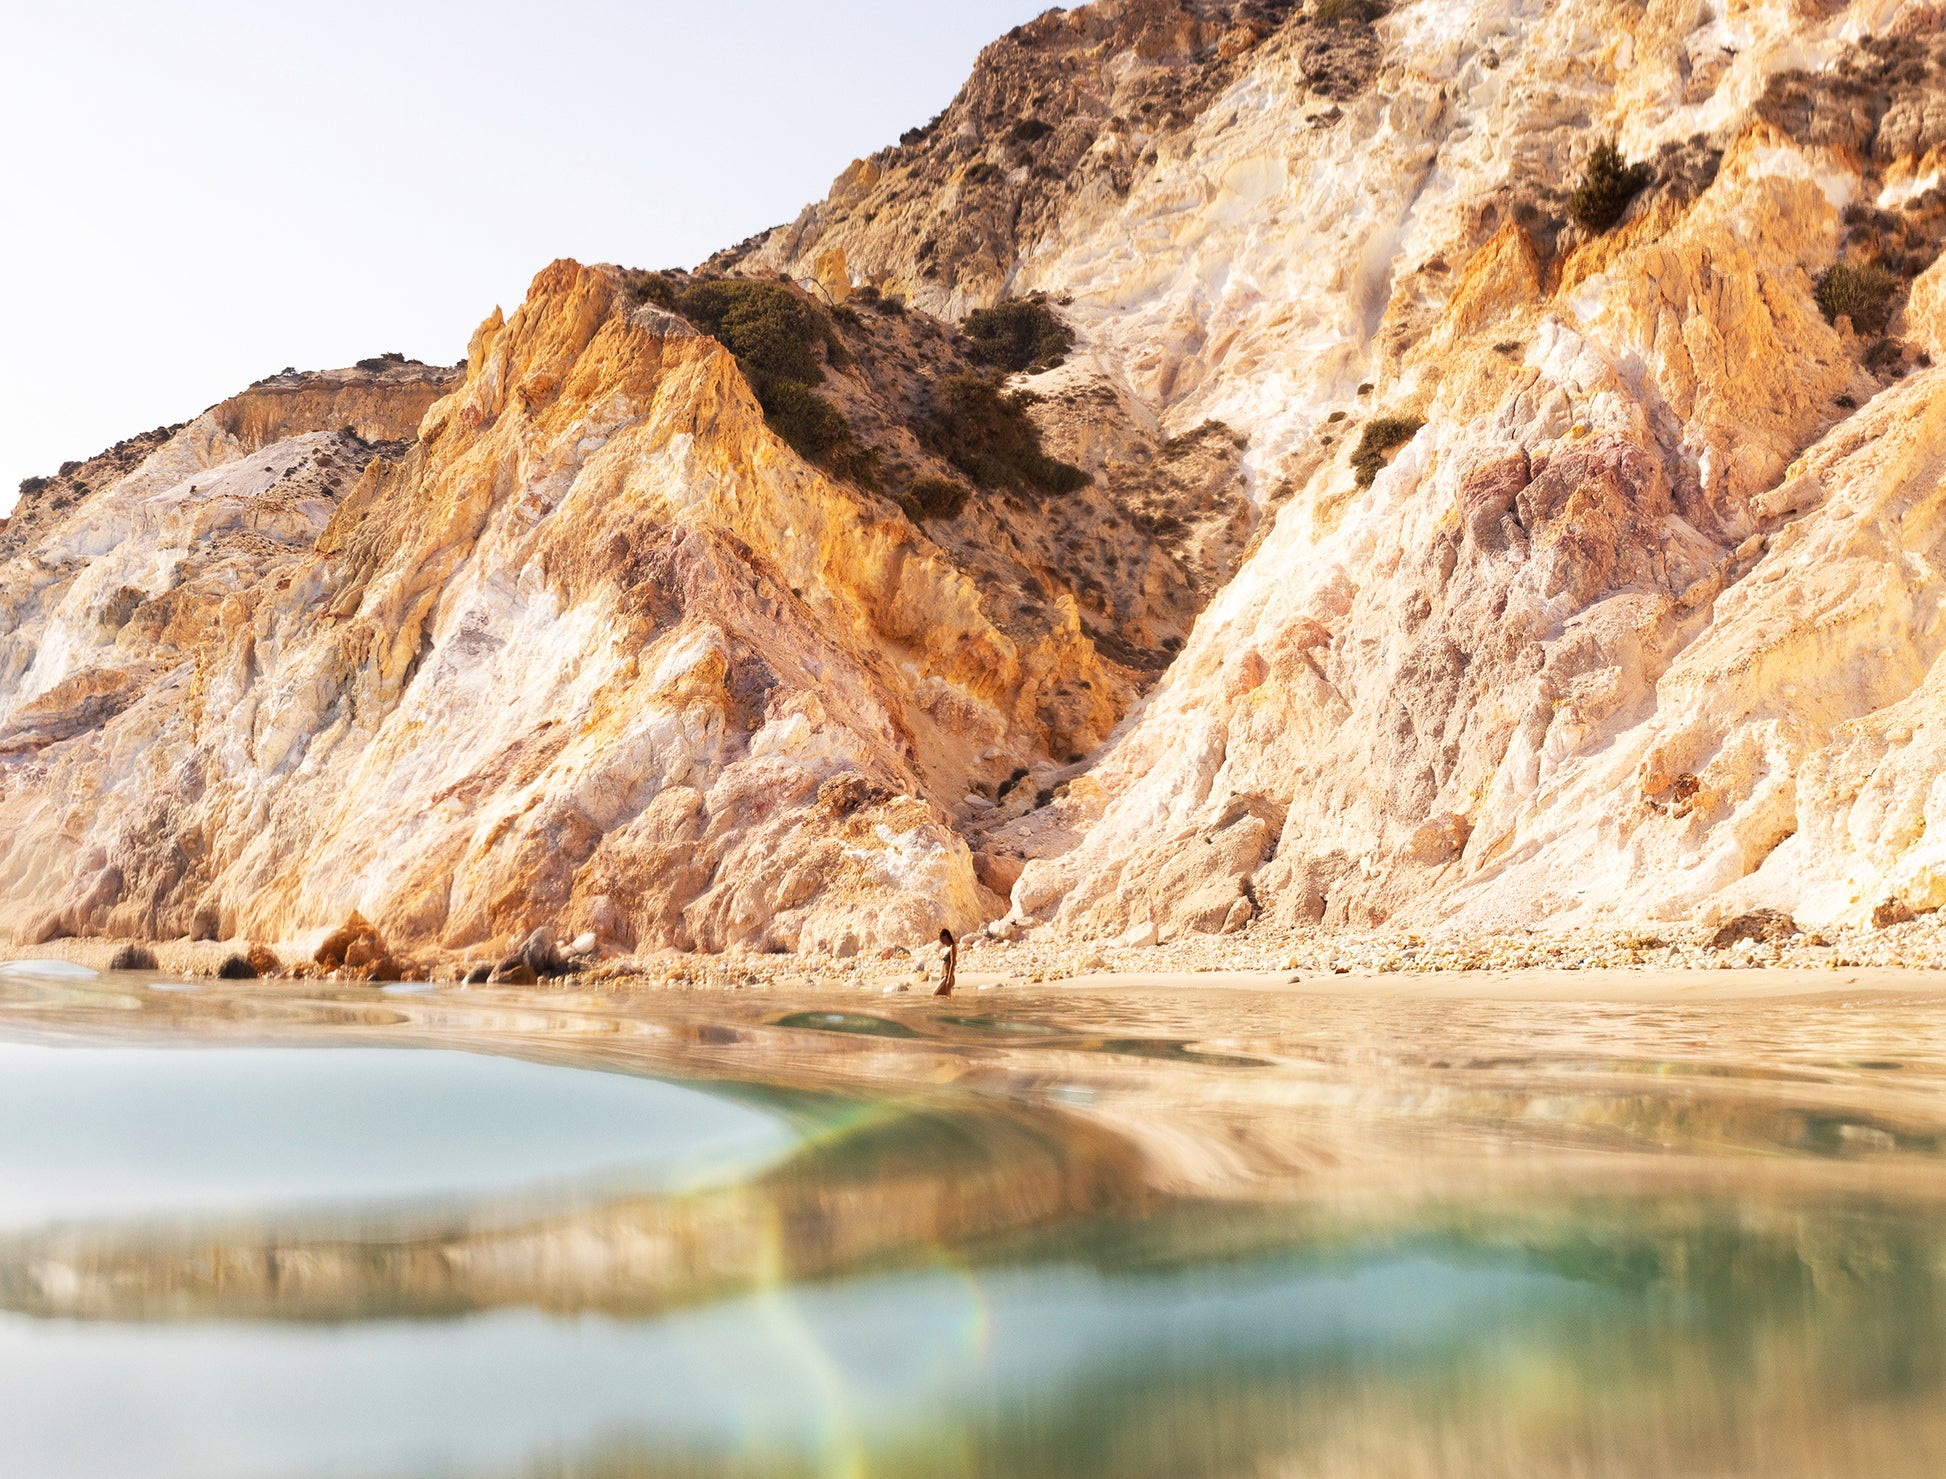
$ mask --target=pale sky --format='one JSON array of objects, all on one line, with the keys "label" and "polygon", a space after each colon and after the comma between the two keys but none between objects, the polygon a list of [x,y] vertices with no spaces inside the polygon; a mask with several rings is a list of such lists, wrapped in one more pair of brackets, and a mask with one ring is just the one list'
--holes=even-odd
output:
[{"label": "pale sky", "polygon": [[18,482],[160,424],[182,421],[281,367],[330,368],[386,351],[451,364],[496,303],[512,311],[534,273],[559,256],[648,267],[693,265],[716,249],[795,216],[851,160],[889,143],[948,104],[982,45],[1047,7],[1044,0],[521,0],[344,0],[297,5],[288,0],[63,0],[7,5],[0,88],[0,515],[12,507]]}]

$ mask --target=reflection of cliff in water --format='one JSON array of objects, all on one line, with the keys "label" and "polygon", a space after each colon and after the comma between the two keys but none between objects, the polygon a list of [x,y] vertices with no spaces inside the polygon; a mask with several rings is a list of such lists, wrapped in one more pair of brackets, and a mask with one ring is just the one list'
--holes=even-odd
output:
[{"label": "reflection of cliff in water", "polygon": [[[739,1179],[651,1195],[579,1190],[482,1195],[446,1210],[373,1208],[164,1224],[149,1215],[0,1239],[0,1329],[27,1374],[44,1349],[91,1343],[198,1363],[188,1403],[242,1380],[262,1351],[281,1351],[283,1390],[352,1411],[384,1378],[342,1354],[382,1340],[409,1371],[463,1375],[415,1387],[429,1433],[463,1432],[482,1402],[538,1414],[556,1447],[514,1442],[445,1470],[468,1479],[808,1476],[1180,1479],[1184,1476],[1722,1476],[1927,1475],[1946,1440],[1946,1100],[1937,1008],[1922,1004],[1872,1017],[1822,1004],[1673,1012],[1583,1004],[1387,1004],[1234,994],[1197,1000],[1011,992],[1003,1010],[782,1000],[295,997],[265,989],[178,999],[83,989],[3,1000],[9,1036],[169,1043],[432,1045],[683,1079],[789,1119],[798,1148]],[[554,1371],[553,1396],[526,1398],[537,1367]],[[554,1405],[568,1389],[588,1393],[573,1418]]]},{"label": "reflection of cliff in water", "polygon": [[779,1168],[752,1181],[676,1195],[646,1196],[565,1210],[502,1203],[448,1218],[309,1218],[297,1225],[189,1228],[72,1228],[0,1241],[0,1306],[32,1315],[117,1320],[251,1319],[325,1320],[444,1315],[511,1306],[634,1315],[777,1284],[923,1261],[1012,1229],[1061,1222],[1140,1199],[1137,1160],[1131,1149],[1088,1125],[967,1105],[956,1112],[857,1108]]},{"label": "reflection of cliff in water", "polygon": [[[1274,1249],[1422,1233],[1425,1205],[1501,1207],[1519,1258],[1564,1255],[1566,1233],[1529,1246],[1539,1209],[1585,1190],[1644,1193],[1628,1215],[1567,1217],[1601,1257],[1646,1260],[1659,1287],[1726,1233],[1713,1222],[1650,1231],[1644,1208],[1687,1206],[1683,1192],[1946,1200],[1946,1078],[1933,1007],[1873,1016],[1820,1002],[1669,1010],[1595,1003],[1397,1003],[1236,993],[1213,996],[1011,992],[1003,1008],[910,1001],[843,1010],[764,998],[409,997],[241,990],[182,997],[66,983],[10,983],[8,1034],[43,1041],[88,1028],[122,1041],[440,1046],[689,1080],[796,1121],[803,1146],[764,1175],[681,1195],[501,1197],[418,1216],[348,1207],[334,1219],[74,1227],[0,1239],[0,1308],[100,1320],[333,1320],[512,1308],[642,1314],[786,1284],[938,1262],[1000,1259],[1096,1225],[1168,1209],[1183,1260],[1214,1255],[1239,1227],[1267,1229]],[[1806,1256],[1804,1277],[1828,1286],[1833,1265]],[[1742,1227],[1738,1247],[1772,1247],[1772,1232]]]},{"label": "reflection of cliff in water", "polygon": [[[971,1475],[1045,1479],[1082,1474],[1154,1479],[1209,1475],[1313,1475],[1384,1479],[1442,1475],[1930,1475],[1946,1428],[1946,1238],[1898,1212],[1782,1202],[1756,1215],[1732,1204],[1640,1203],[1569,1197],[1502,1209],[1421,1209],[1390,1226],[1185,1208],[1144,1223],[1096,1227],[1040,1247],[1041,1257],[1078,1258],[1110,1281],[1189,1281],[1232,1292],[1260,1283],[1273,1304],[1275,1274],[1335,1280],[1369,1311],[1319,1335],[1300,1306],[1280,1329],[1150,1330],[1124,1348],[1105,1348],[1044,1392],[968,1412],[942,1412],[928,1430],[861,1437],[846,1456],[878,1479]],[[677,1455],[660,1439],[547,1471],[578,1479],[818,1475],[834,1472],[831,1454]],[[1237,1261],[1210,1267],[1211,1243],[1226,1245]],[[1473,1303],[1446,1286],[1472,1284],[1485,1296]]]},{"label": "reflection of cliff in water", "polygon": [[[1726,1178],[1717,1192],[1603,1193],[1575,1180],[1479,1179],[1465,1193],[1428,1195],[1400,1186],[1254,1204],[1166,1201],[1142,1193],[1128,1152],[1073,1121],[921,1111],[868,1116],[746,1187],[624,1203],[501,1226],[146,1240],[128,1233],[16,1243],[0,1263],[6,1305],[35,1314],[118,1320],[328,1321],[445,1317],[509,1306],[633,1317],[645,1332],[686,1306],[729,1347],[774,1337],[776,1301],[822,1347],[823,1320],[945,1277],[999,1331],[916,1426],[909,1406],[873,1417],[867,1400],[842,1444],[854,1471],[799,1433],[772,1451],[653,1427],[544,1470],[562,1479],[815,1474],[1053,1476],[1544,1474],[1916,1474],[1946,1435],[1946,1225],[1936,1207]],[[1035,1342],[1009,1326],[1070,1317],[1076,1350],[1023,1379]],[[659,1338],[677,1359],[694,1334]]]}]

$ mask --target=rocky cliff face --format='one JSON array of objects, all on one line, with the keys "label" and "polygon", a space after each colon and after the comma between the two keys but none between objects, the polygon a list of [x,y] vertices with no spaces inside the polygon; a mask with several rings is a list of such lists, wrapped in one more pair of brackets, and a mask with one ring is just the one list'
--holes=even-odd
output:
[{"label": "rocky cliff face", "polygon": [[[463,372],[372,362],[357,371],[275,377],[180,429],[164,429],[34,491],[6,531],[0,671],[0,870],[17,934],[300,938],[358,909],[410,947],[489,952],[537,927],[593,932],[616,948],[856,949],[978,923],[1002,909],[953,825],[1007,783],[1096,749],[1188,630],[1198,601],[1190,574],[1095,491],[1060,504],[996,494],[918,526],[887,496],[825,474],[774,435],[731,354],[679,317],[641,301],[622,272],[560,263],[541,275],[519,313],[481,326]],[[932,327],[853,320],[846,331],[870,365],[832,339],[833,392],[860,428],[924,465],[894,373]],[[1108,601],[1100,577],[1126,568],[1144,576],[1137,595]],[[1117,636],[1124,663],[1101,654],[1084,627]]]},{"label": "rocky cliff face", "polygon": [[[1939,681],[1946,326],[1946,12],[1911,0],[1425,0],[1398,4],[1108,0],[1045,16],[996,43],[942,118],[847,172],[798,222],[716,259],[710,271],[791,277],[831,314],[824,391],[877,462],[806,460],[774,431],[734,358],[615,271],[556,264],[513,318],[484,325],[458,385],[399,364],[269,382],[183,428],[138,439],[36,491],[0,535],[0,883],[16,933],[303,933],[358,907],[411,941],[480,949],[538,923],[596,930],[620,947],[855,949],[994,917],[1070,934],[1242,928],[1252,920],[1566,925],[1787,908],[1809,923],[1946,904]],[[1090,474],[1080,493],[978,486],[928,508],[912,495],[967,476],[940,427],[941,386],[967,373],[964,313],[1040,292],[1079,338],[1063,364],[1017,376],[1047,452]]]}]

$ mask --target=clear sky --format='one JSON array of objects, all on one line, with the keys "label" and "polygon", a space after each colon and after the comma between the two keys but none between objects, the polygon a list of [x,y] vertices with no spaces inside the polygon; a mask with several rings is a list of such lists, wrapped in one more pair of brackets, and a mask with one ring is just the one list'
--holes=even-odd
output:
[{"label": "clear sky", "polygon": [[0,68],[0,515],[12,507],[18,482],[156,425],[183,420],[282,366],[327,368],[386,351],[449,364],[496,303],[512,311],[534,273],[558,256],[645,266],[693,265],[717,248],[792,217],[845,166],[945,107],[985,43],[1047,7],[1041,0],[394,0],[297,4],[284,0],[63,0],[8,6]]}]

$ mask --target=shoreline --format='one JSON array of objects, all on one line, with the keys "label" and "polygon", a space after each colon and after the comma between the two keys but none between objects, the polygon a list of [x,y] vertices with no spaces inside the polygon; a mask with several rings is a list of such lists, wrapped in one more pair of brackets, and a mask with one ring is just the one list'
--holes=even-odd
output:
[{"label": "shoreline", "polygon": [[[1264,966],[1253,951],[1197,950],[1198,962],[1171,960],[1168,946],[1118,952],[1114,961],[1099,958],[1099,950],[994,944],[974,950],[959,973],[960,997],[985,996],[1012,988],[1050,988],[1088,992],[1188,993],[1263,991],[1322,997],[1363,996],[1406,1000],[1607,1001],[1673,1004],[1859,995],[1946,999],[1946,968],[1925,964],[1770,961],[1723,952],[1719,963],[1704,965],[1644,961],[1625,965],[1560,963],[1462,968],[1357,966],[1338,969]],[[669,955],[604,959],[577,975],[519,990],[628,996],[647,991],[783,991],[855,996],[929,997],[935,979],[912,968],[925,957],[834,961],[822,957]],[[222,961],[248,947],[235,942],[144,942],[158,960],[157,975],[208,980]],[[109,961],[126,940],[67,939],[38,946],[0,945],[0,966],[32,960],[58,960],[108,974]],[[264,984],[315,989],[379,984],[319,975],[264,977]],[[445,965],[428,988],[461,989]],[[1246,956],[1226,964],[1207,956]]]}]

